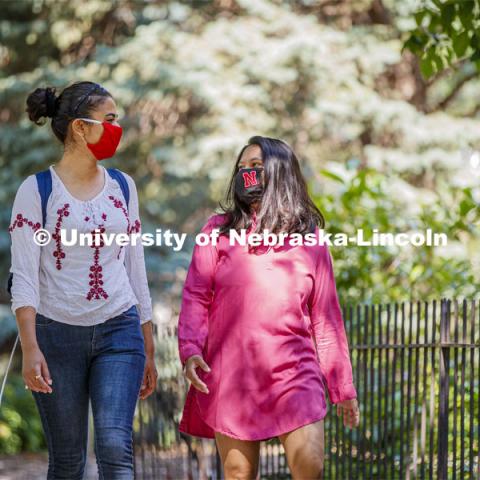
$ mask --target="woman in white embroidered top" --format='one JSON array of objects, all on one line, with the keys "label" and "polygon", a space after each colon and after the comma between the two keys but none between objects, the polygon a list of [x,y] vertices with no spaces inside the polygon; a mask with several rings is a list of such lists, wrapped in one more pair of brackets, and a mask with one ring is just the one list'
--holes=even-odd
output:
[{"label": "woman in white embroidered top", "polygon": [[[38,88],[27,98],[27,111],[31,120],[40,125],[41,117],[50,117],[53,133],[65,145],[62,159],[43,173],[44,178],[51,179],[51,190],[42,188],[34,174],[26,178],[17,191],[10,225],[12,262],[11,277],[12,308],[17,320],[23,355],[23,375],[26,385],[33,393],[41,418],[49,450],[48,479],[82,479],[86,460],[89,400],[91,401],[95,431],[95,450],[100,480],[133,479],[132,424],[137,399],[149,396],[154,390],[157,378],[154,357],[152,310],[141,241],[125,245],[100,241],[95,245],[69,244],[60,240],[63,229],[71,240],[73,233],[141,233],[136,185],[130,176],[118,170],[106,169],[97,162],[114,155],[122,133],[114,100],[107,90],[94,82],[77,82],[66,88],[57,96],[54,88]],[[52,237],[48,245],[40,246],[34,242],[34,236],[43,224],[45,212],[45,229]],[[42,213],[42,197],[47,196],[46,211]]]}]

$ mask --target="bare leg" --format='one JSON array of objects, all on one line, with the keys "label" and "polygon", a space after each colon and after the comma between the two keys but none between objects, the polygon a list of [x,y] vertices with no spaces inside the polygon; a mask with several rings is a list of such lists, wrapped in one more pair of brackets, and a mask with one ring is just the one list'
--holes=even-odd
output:
[{"label": "bare leg", "polygon": [[217,446],[223,465],[225,480],[256,480],[259,461],[260,441],[247,441],[235,439],[216,432],[215,435]]},{"label": "bare leg", "polygon": [[324,455],[324,421],[322,420],[304,426],[278,437],[283,445],[286,455],[287,461],[293,480],[321,480],[323,477]]}]

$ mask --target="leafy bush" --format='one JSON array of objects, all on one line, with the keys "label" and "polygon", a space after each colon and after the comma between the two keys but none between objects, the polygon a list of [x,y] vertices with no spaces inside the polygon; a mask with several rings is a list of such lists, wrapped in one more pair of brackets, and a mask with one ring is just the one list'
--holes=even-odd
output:
[{"label": "leafy bush", "polygon": [[0,453],[5,454],[14,454],[23,451],[38,451],[46,448],[43,431],[40,418],[31,392],[24,388],[24,383],[21,375],[15,372],[10,372],[7,383],[5,387],[4,395],[0,409]]}]

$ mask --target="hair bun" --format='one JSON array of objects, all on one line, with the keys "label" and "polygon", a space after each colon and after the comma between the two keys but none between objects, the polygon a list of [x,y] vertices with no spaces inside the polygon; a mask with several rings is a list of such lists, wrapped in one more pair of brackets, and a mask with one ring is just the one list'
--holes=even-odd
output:
[{"label": "hair bun", "polygon": [[38,88],[28,96],[26,112],[28,113],[30,120],[38,125],[43,123],[38,121],[43,117],[53,118],[57,111],[59,97],[56,96],[56,89],[53,87],[48,87],[44,88]]},{"label": "hair bun", "polygon": [[46,116],[51,118],[55,115],[57,108],[57,102],[58,98],[55,94],[55,89],[53,88],[47,88],[45,89],[46,111]]}]

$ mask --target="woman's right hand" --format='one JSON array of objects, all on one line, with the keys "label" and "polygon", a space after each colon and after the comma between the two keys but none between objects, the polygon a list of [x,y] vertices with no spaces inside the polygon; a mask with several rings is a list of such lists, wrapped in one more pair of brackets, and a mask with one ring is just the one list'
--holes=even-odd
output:
[{"label": "woman's right hand", "polygon": [[38,346],[34,346],[26,348],[22,346],[23,358],[22,373],[25,384],[31,391],[46,393],[52,393],[53,389],[49,386],[52,382],[45,357]]},{"label": "woman's right hand", "polygon": [[199,367],[206,372],[210,372],[211,370],[204,360],[201,355],[193,355],[186,360],[185,367],[185,375],[190,381],[195,388],[204,393],[208,394],[209,392],[207,385],[201,381],[196,372],[196,368]]}]

